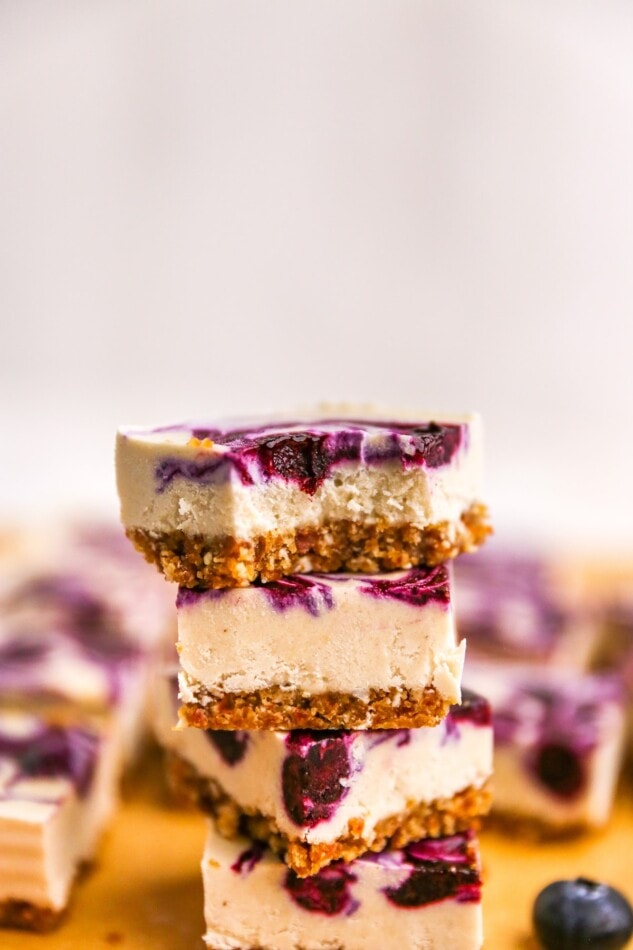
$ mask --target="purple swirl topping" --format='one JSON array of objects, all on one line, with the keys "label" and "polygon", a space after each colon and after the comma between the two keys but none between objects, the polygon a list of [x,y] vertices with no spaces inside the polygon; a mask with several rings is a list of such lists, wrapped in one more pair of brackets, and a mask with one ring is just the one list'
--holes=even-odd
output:
[{"label": "purple swirl topping", "polygon": [[[17,765],[18,773],[14,778],[14,782],[26,778],[53,777],[65,777],[71,780],[80,796],[85,796],[89,791],[95,770],[99,745],[99,739],[95,734],[79,727],[67,728],[42,724],[41,729],[23,738],[0,733],[0,758],[9,759]],[[3,794],[10,793],[10,785]]]},{"label": "purple swirl topping", "polygon": [[[274,610],[281,613],[293,608],[302,608],[312,616],[317,617],[325,611],[333,609],[334,601],[331,585],[328,581],[329,575],[316,575],[293,575],[263,584],[259,582],[252,584],[248,590],[256,590],[266,596]],[[228,595],[231,589],[204,590],[179,588],[176,600],[177,609],[195,606],[202,600],[218,600]]]},{"label": "purple swirl topping", "polygon": [[179,477],[207,484],[219,483],[235,475],[246,485],[277,478],[294,483],[307,494],[312,496],[334,469],[349,462],[378,465],[388,462],[399,462],[405,469],[419,467],[437,468],[450,462],[462,443],[466,429],[460,424],[407,423],[361,420],[323,420],[309,424],[289,423],[252,428],[227,430],[198,426],[176,426],[153,431],[174,432],[190,431],[192,438],[202,440],[208,439],[225,450],[220,455],[203,448],[195,459],[165,457],[158,462],[155,471],[158,492],[164,491],[175,478]]},{"label": "purple swirl topping", "polygon": [[[431,568],[424,567],[373,577],[343,573],[339,574],[323,574],[315,573],[307,575],[294,574],[265,584],[257,581],[248,588],[240,590],[239,596],[244,596],[243,590],[262,592],[276,611],[283,612],[293,608],[302,608],[315,618],[335,606],[333,588],[345,585],[345,583],[358,584],[361,593],[379,599],[391,599],[417,607],[423,607],[430,603],[450,605],[450,576],[445,564]],[[218,600],[228,595],[232,589],[206,590],[179,588],[176,603],[178,609],[194,606],[204,599]]]},{"label": "purple swirl topping", "polygon": [[466,833],[438,839],[424,839],[407,846],[403,851],[406,863],[412,865],[413,869],[407,879],[397,887],[385,888],[384,893],[390,903],[402,908],[416,908],[450,898],[460,902],[479,902],[481,895],[481,878],[472,842],[472,834]]},{"label": "purple swirl topping", "polygon": [[348,867],[338,862],[320,870],[317,874],[307,878],[299,878],[293,870],[289,869],[286,875],[284,886],[292,900],[300,907],[307,911],[328,916],[344,915],[349,916],[355,912],[360,905],[352,896],[350,886],[357,878]]},{"label": "purple swirl topping", "polygon": [[395,577],[385,576],[379,576],[375,578],[363,578],[361,590],[366,593],[376,598],[386,598],[396,600],[417,607],[423,607],[432,602],[447,605],[451,602],[449,572],[445,564],[430,568],[424,567],[411,569],[403,575]]},{"label": "purple swirl topping", "polygon": [[320,822],[329,820],[350,789],[344,783],[351,777],[352,767],[349,751],[353,735],[345,731],[325,731],[295,730],[287,734],[286,743],[288,751],[282,766],[282,789],[285,808],[291,820],[298,826],[312,827]]}]

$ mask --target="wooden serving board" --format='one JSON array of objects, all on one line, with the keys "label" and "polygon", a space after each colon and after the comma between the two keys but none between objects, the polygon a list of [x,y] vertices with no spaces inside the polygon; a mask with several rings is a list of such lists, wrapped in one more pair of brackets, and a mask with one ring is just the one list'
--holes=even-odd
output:
[{"label": "wooden serving board", "polygon": [[[199,865],[203,847],[204,821],[200,815],[171,808],[166,801],[159,765],[150,759],[126,791],[125,798],[102,849],[97,867],[77,887],[74,902],[66,921],[52,934],[42,935],[0,931],[1,950],[101,950],[114,947],[124,950],[204,950],[201,935],[204,929]],[[491,829],[481,833],[485,877],[484,898],[486,950],[538,950],[531,934],[531,910],[534,897],[543,886],[557,878],[583,876],[614,883],[633,903],[633,784],[630,780],[622,785],[614,815],[607,832],[571,841],[543,844],[525,841]]]}]

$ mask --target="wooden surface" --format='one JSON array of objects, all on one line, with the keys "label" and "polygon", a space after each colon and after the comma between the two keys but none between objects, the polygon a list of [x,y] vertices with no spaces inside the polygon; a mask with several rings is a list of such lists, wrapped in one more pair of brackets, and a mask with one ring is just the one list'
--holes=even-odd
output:
[{"label": "wooden surface", "polygon": [[[145,764],[145,774],[131,783],[111,831],[101,851],[98,866],[78,886],[68,919],[55,933],[43,936],[0,931],[1,950],[100,950],[112,947],[130,950],[203,950],[202,892],[199,865],[204,839],[204,821],[199,815],[170,808],[165,801],[158,765],[152,761]],[[607,832],[579,840],[547,844],[528,843],[490,829],[481,835],[485,874],[484,903],[486,950],[537,950],[531,935],[531,908],[535,896],[546,883],[561,877],[589,876],[615,884],[633,901],[633,785],[629,782],[623,785],[612,821]]]}]

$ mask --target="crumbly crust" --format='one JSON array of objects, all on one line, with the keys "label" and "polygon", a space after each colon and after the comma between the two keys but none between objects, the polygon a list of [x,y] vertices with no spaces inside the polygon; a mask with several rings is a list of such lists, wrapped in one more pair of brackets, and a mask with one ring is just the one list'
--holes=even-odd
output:
[{"label": "crumbly crust", "polygon": [[270,533],[250,539],[227,537],[189,536],[179,530],[166,533],[156,533],[140,528],[129,527],[126,532],[131,541],[150,563],[155,563],[168,579],[186,587],[220,588],[246,586],[256,580],[269,581],[293,573],[345,571],[370,573],[408,568],[421,564],[435,565],[462,553],[476,550],[492,531],[486,506],[475,502],[461,516],[458,522],[443,522],[422,528],[409,524],[394,525],[383,519],[375,522],[339,521],[307,527],[295,531]]},{"label": "crumbly crust", "polygon": [[58,911],[52,908],[39,906],[24,901],[12,900],[0,902],[0,927],[28,930],[44,933],[56,928],[60,923],[65,915],[65,909]]},{"label": "crumbly crust", "polygon": [[345,834],[333,842],[312,844],[301,841],[291,841],[280,832],[274,820],[254,811],[245,810],[226,794],[217,781],[199,775],[192,765],[173,752],[168,754],[168,780],[177,800],[199,807],[214,816],[219,834],[231,839],[242,833],[267,843],[276,852],[283,855],[286,863],[301,877],[311,876],[335,860],[350,861],[368,851],[380,851],[388,846],[400,848],[421,838],[448,835],[479,826],[479,821],[490,809],[492,797],[488,783],[479,789],[471,786],[447,799],[438,799],[430,803],[411,802],[404,812],[383,819],[376,826],[370,839],[364,836],[364,823],[362,819],[350,819]]},{"label": "crumbly crust", "polygon": [[386,690],[370,689],[366,700],[349,693],[331,692],[310,696],[297,689],[288,690],[273,686],[250,692],[226,693],[215,696],[196,683],[194,688],[199,702],[184,704],[180,709],[180,718],[186,725],[204,729],[239,730],[343,729],[396,729],[435,726],[445,717],[451,705],[433,686],[419,689],[393,688]]}]

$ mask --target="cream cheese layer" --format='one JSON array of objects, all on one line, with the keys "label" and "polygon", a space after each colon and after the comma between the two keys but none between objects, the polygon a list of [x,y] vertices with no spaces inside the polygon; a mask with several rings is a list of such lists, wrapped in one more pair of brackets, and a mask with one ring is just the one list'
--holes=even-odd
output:
[{"label": "cream cheese layer", "polygon": [[456,644],[448,569],[442,565],[374,576],[342,574],[295,575],[267,584],[220,591],[179,591],[177,602],[180,662],[183,674],[182,700],[199,701],[196,690],[200,685],[211,694],[254,691],[273,686],[298,689],[312,695],[330,691],[365,696],[370,689],[433,688],[448,702],[458,703],[465,644]]}]

